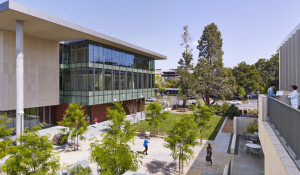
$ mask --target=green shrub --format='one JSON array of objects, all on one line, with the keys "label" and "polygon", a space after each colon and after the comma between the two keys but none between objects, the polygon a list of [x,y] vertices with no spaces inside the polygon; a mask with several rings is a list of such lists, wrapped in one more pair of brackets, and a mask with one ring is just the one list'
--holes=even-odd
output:
[{"label": "green shrub", "polygon": [[222,115],[221,106],[218,104],[214,104],[216,105],[212,105],[213,108],[215,112],[215,115]]},{"label": "green shrub", "polygon": [[250,109],[249,108],[248,113],[251,114],[258,116],[258,110],[256,109]]},{"label": "green shrub", "polygon": [[228,109],[226,115],[229,117],[227,118],[233,119],[234,116],[240,116],[240,114],[239,110],[236,106],[232,104]]},{"label": "green shrub", "polygon": [[226,103],[222,103],[224,104],[221,106],[221,114],[222,116],[226,116],[229,108],[231,107]]},{"label": "green shrub", "polygon": [[258,124],[257,120],[253,119],[248,125],[246,131],[247,133],[251,133],[258,132]]}]

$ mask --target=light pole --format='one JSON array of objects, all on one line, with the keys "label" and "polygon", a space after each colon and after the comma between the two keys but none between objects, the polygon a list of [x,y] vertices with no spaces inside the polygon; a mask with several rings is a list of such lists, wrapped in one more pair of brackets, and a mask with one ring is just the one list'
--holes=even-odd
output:
[{"label": "light pole", "polygon": [[[20,130],[18,134],[19,134],[23,133],[21,132],[24,131],[24,111],[19,111],[18,114],[20,116],[19,121],[20,121],[19,126]],[[19,141],[18,143],[17,141],[17,145],[20,145]]]},{"label": "light pole", "polygon": [[141,95],[141,120],[142,118],[142,111],[143,113],[142,108],[142,101],[143,95]]}]

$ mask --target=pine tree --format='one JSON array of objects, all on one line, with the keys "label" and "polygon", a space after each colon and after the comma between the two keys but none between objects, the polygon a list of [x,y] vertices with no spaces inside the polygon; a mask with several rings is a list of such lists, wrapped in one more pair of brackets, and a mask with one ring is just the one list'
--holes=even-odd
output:
[{"label": "pine tree", "polygon": [[[228,96],[231,92],[226,90],[232,86],[231,79],[226,74],[224,68],[222,56],[223,55],[222,46],[222,42],[221,33],[218,28],[214,23],[210,23],[212,24],[207,25],[204,30],[200,40],[198,41],[199,45],[197,47],[199,50],[199,59],[197,65],[194,70],[193,74],[195,79],[196,84],[195,89],[196,93],[200,95],[200,96],[207,105],[213,104],[219,98],[223,96]],[[210,98],[214,98],[211,103]]]},{"label": "pine tree", "polygon": [[193,58],[192,50],[190,47],[191,38],[188,30],[188,26],[184,26],[183,28],[184,32],[181,36],[183,41],[181,45],[185,49],[178,63],[179,64],[178,69],[179,76],[178,79],[178,83],[179,89],[178,98],[183,100],[183,107],[186,107],[186,103],[189,98],[193,95],[193,87],[192,89],[193,81],[193,75],[190,70],[193,70],[193,66],[192,62]]}]

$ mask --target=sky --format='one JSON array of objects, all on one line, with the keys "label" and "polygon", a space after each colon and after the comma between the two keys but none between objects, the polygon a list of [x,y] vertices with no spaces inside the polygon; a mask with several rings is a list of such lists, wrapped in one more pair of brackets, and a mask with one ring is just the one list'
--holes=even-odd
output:
[{"label": "sky", "polygon": [[167,60],[160,61],[156,61],[156,68],[165,70],[169,69],[176,68],[184,48],[180,45],[182,41],[181,36],[183,32],[183,26],[188,25],[192,40],[191,44],[193,49],[194,64],[198,61],[198,56],[199,52],[196,47],[197,43],[201,36],[205,26],[213,22],[217,25],[222,34],[224,55],[223,56],[223,62],[226,67],[233,67],[243,61],[251,65],[261,58],[270,58],[272,54],[275,54],[279,45],[284,39],[296,26],[300,21],[300,0],[235,0],[135,0],[50,0],[13,0],[16,2],[49,14],[111,36],[128,42],[167,56]]}]

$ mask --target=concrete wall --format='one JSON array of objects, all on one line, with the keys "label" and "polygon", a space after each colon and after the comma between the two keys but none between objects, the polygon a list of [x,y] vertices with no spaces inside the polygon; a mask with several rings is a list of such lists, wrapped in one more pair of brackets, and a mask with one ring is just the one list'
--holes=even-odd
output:
[{"label": "concrete wall", "polygon": [[265,175],[299,175],[300,173],[298,169],[293,161],[281,143],[271,127],[267,121],[267,97],[265,96],[260,95],[259,98],[259,117],[258,121],[259,129],[259,136],[262,148],[263,148],[264,155]]},{"label": "concrete wall", "polygon": [[258,120],[256,118],[242,117],[234,117],[233,123],[234,134],[237,134],[242,135],[244,130],[245,132],[246,130],[246,129],[250,122],[254,120]]},{"label": "concrete wall", "polygon": [[[59,103],[59,47],[58,42],[54,41],[37,38],[25,35],[24,38],[24,108],[58,105]],[[0,30],[0,102],[0,110],[4,111],[9,110],[14,110],[16,107],[16,55],[15,32]]]},{"label": "concrete wall", "polygon": [[298,86],[300,86],[300,38],[300,30],[297,30],[288,40],[283,43],[279,49],[279,89],[287,91],[290,91],[290,86],[294,84]]}]

